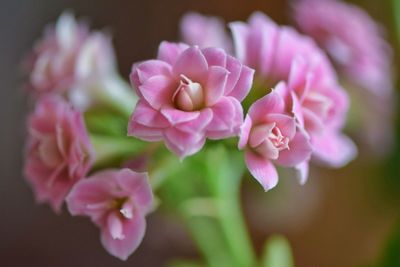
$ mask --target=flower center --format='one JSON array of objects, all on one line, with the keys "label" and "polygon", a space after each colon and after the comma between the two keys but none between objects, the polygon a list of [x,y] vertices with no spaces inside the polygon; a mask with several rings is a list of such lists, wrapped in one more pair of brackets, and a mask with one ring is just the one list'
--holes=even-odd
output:
[{"label": "flower center", "polygon": [[183,111],[191,111],[198,110],[202,108],[204,104],[204,92],[202,87],[199,83],[191,81],[189,78],[182,74],[181,73],[181,78],[180,83],[174,94],[173,93],[172,102],[174,103],[175,107]]},{"label": "flower center", "polygon": [[288,142],[289,144],[289,138],[282,135],[282,134],[279,128],[275,126],[272,130],[268,135],[268,137],[272,144],[280,151],[284,150],[289,148]]},{"label": "flower center", "polygon": [[116,210],[117,210],[122,217],[126,219],[131,219],[133,216],[132,211],[133,207],[128,197],[123,197],[121,198],[117,198],[112,200],[111,207]]},{"label": "flower center", "polygon": [[254,150],[256,152],[263,157],[274,160],[279,158],[279,152],[285,149],[289,149],[289,138],[283,135],[280,129],[276,125],[275,123],[266,124],[257,126],[253,129],[250,137],[249,144]]}]

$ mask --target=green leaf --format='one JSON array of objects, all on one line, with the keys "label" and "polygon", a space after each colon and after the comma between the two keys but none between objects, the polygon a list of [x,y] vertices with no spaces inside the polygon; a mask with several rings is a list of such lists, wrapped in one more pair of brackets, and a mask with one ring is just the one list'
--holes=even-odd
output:
[{"label": "green leaf", "polygon": [[271,237],[266,243],[263,251],[262,262],[262,267],[293,267],[294,265],[293,257],[291,252],[291,248],[289,242],[283,236],[279,235],[275,235]]}]

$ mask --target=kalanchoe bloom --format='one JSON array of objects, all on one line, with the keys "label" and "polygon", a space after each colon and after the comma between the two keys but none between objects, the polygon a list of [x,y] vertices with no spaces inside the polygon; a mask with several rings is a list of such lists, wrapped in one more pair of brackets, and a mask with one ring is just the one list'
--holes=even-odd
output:
[{"label": "kalanchoe bloom", "polygon": [[295,111],[295,116],[311,137],[314,150],[314,155],[317,160],[333,167],[340,167],[346,164],[356,156],[357,150],[353,142],[346,136],[341,131],[344,125],[349,107],[349,99],[347,94],[338,84],[334,79],[324,79],[324,68],[319,64],[301,57],[297,57],[293,62],[290,72],[288,83],[290,90],[297,97],[290,96],[290,93],[286,92],[286,98],[291,99],[289,109]]},{"label": "kalanchoe bloom", "polygon": [[235,22],[230,25],[233,33],[237,57],[243,62],[256,69],[255,78],[255,90],[264,89],[266,84],[274,86],[276,82],[285,81],[289,87],[284,96],[288,112],[293,112],[299,122],[305,129],[310,136],[314,151],[315,158],[329,165],[336,167],[343,166],[356,156],[356,149],[353,143],[341,133],[348,109],[348,96],[338,83],[336,75],[326,56],[311,39],[298,33],[292,28],[277,25],[262,13],[254,13],[250,18],[248,23]]},{"label": "kalanchoe bloom", "polygon": [[245,155],[246,165],[251,173],[263,187],[266,191],[272,188],[278,183],[278,175],[274,164],[286,167],[296,167],[299,171],[300,182],[303,183],[307,180],[308,162],[312,152],[312,148],[308,136],[291,114],[286,112],[286,104],[282,93],[287,91],[285,83],[279,83],[275,90],[252,104],[247,115],[241,130],[239,145],[240,149],[246,148]]},{"label": "kalanchoe bloom", "polygon": [[30,82],[34,91],[38,93],[44,93],[52,91],[64,91],[70,87],[74,82],[75,78],[75,64],[79,53],[82,46],[86,40],[89,34],[87,26],[82,23],[77,23],[72,15],[68,13],[64,13],[60,17],[55,25],[47,28],[44,37],[34,48],[32,59],[32,68],[30,76]]},{"label": "kalanchoe bloom", "polygon": [[160,46],[157,59],[145,61],[134,65],[131,75],[131,81],[140,99],[133,113],[128,126],[128,134],[147,141],[159,141],[164,140],[167,147],[181,158],[195,153],[203,147],[206,138],[215,139],[221,139],[237,135],[243,120],[243,110],[240,102],[246,97],[252,84],[253,70],[243,65],[236,59],[226,54],[222,49],[212,48],[201,49],[196,46],[190,47],[186,45],[163,42]]},{"label": "kalanchoe bloom", "polygon": [[88,178],[80,181],[71,191],[67,198],[68,209],[72,215],[78,215],[87,216],[101,229],[101,241],[106,250],[115,257],[125,260],[135,251],[142,241],[145,231],[146,225],[145,216],[152,210],[153,197],[147,174],[134,172],[128,169],[123,169],[119,170],[107,170],[99,172]]},{"label": "kalanchoe bloom", "polygon": [[29,118],[28,128],[29,132],[25,166],[25,174],[26,178],[35,191],[36,197],[39,202],[48,202],[55,211],[59,212],[65,197],[73,185],[85,176],[91,166],[93,158],[93,151],[83,120],[82,114],[72,109],[70,105],[58,97],[52,96],[45,96],[38,101],[34,112]]},{"label": "kalanchoe bloom", "polygon": [[321,0],[301,0],[295,2],[294,9],[294,17],[300,29],[305,33],[312,37],[326,50],[343,73],[349,80],[358,85],[368,89],[377,94],[386,94],[392,92],[393,82],[391,75],[391,49],[382,36],[382,31],[379,25],[363,10],[353,5],[341,1],[331,0],[319,1]]},{"label": "kalanchoe bloom", "polygon": [[198,13],[190,12],[185,15],[182,19],[180,23],[180,29],[183,42],[187,43],[191,45],[197,45],[203,48],[210,47],[215,47],[222,48],[228,53],[230,53],[232,49],[232,41],[225,29],[225,25],[222,19],[218,17],[204,16]]},{"label": "kalanchoe bloom", "polygon": [[57,93],[63,96],[67,99],[78,109],[84,111],[90,107],[99,104],[111,104],[116,103],[123,108],[128,109],[127,113],[132,111],[131,107],[136,101],[125,81],[122,80],[117,71],[115,55],[110,36],[102,32],[97,31],[89,32],[88,27],[82,22],[77,22],[71,14],[67,13],[63,13],[60,17],[55,26],[51,25],[47,30],[43,39],[35,46],[30,63],[30,87],[39,96],[45,93]]}]

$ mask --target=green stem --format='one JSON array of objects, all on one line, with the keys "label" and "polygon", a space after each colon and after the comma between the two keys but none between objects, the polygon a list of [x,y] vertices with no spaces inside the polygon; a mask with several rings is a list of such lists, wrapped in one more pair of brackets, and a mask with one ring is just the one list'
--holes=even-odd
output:
[{"label": "green stem", "polygon": [[[209,153],[211,154],[207,156],[208,162],[208,175],[211,179],[209,185],[214,191],[217,202],[217,219],[225,236],[231,256],[235,259],[236,265],[241,267],[252,266],[256,266],[256,261],[251,242],[247,232],[240,203],[240,189],[241,181],[245,168],[241,154],[232,152],[228,155],[225,150],[220,149]],[[214,165],[221,157],[225,159],[218,165]]]},{"label": "green stem", "polygon": [[123,137],[118,137],[97,135],[91,134],[90,139],[95,151],[95,159],[94,168],[96,168],[103,165],[125,157],[134,156],[143,153],[148,144],[135,138]]},{"label": "green stem", "polygon": [[240,190],[241,178],[245,168],[241,154],[231,150],[227,152],[225,147],[220,145],[215,145],[205,148],[199,153],[180,162],[176,157],[164,153],[161,158],[153,158],[157,164],[155,165],[156,169],[150,172],[151,179],[159,180],[164,182],[157,192],[163,201],[163,205],[168,207],[177,212],[184,220],[193,239],[210,267],[252,267],[257,266],[256,260],[243,218],[240,202]]}]

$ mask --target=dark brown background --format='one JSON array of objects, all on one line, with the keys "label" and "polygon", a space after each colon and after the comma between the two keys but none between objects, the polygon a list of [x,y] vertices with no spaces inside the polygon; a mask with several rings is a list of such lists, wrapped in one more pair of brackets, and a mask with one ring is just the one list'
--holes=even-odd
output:
[{"label": "dark brown background", "polygon": [[[26,113],[27,107],[25,94],[21,86],[22,80],[19,64],[36,39],[40,37],[44,25],[55,20],[63,10],[69,9],[79,16],[87,17],[93,28],[104,28],[112,32],[122,74],[127,77],[132,62],[152,57],[160,40],[176,40],[178,36],[178,21],[186,11],[193,10],[224,17],[226,21],[245,20],[253,10],[262,10],[280,23],[289,23],[288,6],[285,1],[249,0],[196,1],[192,0],[111,1],[101,0],[94,1],[30,0],[0,0],[0,94],[1,133],[0,162],[1,166],[0,189],[0,266],[7,266],[164,266],[167,260],[182,257],[195,259],[199,256],[178,219],[158,212],[149,217],[147,234],[142,245],[126,263],[116,260],[104,251],[98,239],[98,232],[87,219],[72,218],[67,214],[56,216],[47,206],[35,204],[30,189],[25,183],[21,173]],[[276,232],[286,234],[293,247],[297,267],[316,267],[359,266],[375,259],[380,253],[394,220],[396,209],[387,201],[377,185],[381,174],[380,164],[363,153],[360,158],[342,170],[312,169],[310,180],[303,188],[292,179],[284,179],[276,190],[266,194],[250,179],[245,182],[243,193],[247,219],[251,228],[253,240],[259,250],[267,236]],[[391,30],[392,18],[388,1],[371,1],[360,1],[365,8]]]}]

